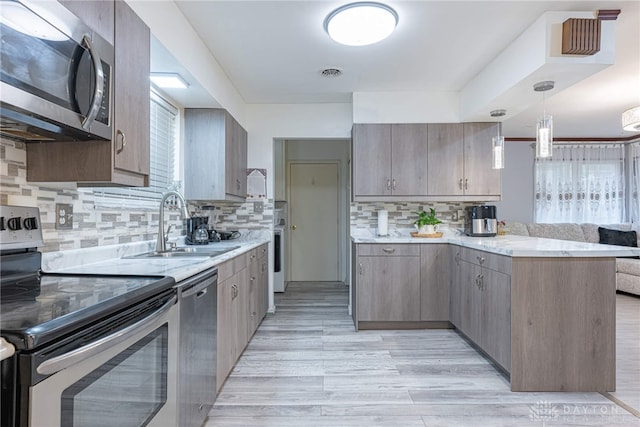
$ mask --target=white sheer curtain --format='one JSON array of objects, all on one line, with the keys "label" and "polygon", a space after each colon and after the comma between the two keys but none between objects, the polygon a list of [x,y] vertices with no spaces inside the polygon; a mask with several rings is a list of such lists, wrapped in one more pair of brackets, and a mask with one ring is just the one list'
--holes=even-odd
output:
[{"label": "white sheer curtain", "polygon": [[640,223],[640,200],[638,196],[640,189],[640,141],[637,141],[630,144],[628,154],[629,156],[630,184],[629,213],[630,221],[635,224]]},{"label": "white sheer curtain", "polygon": [[589,144],[581,145],[573,144],[561,145],[554,145],[553,158],[535,159],[534,166],[535,197],[534,202],[534,221],[540,223],[557,223],[562,222],[583,223],[587,222],[601,224],[625,222],[625,170],[624,166],[625,148],[623,144],[593,145]]}]

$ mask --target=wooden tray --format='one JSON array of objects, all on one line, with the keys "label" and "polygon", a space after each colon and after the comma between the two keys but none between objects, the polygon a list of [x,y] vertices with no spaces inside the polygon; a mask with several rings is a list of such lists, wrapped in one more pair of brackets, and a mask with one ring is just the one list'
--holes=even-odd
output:
[{"label": "wooden tray", "polygon": [[443,233],[441,232],[437,232],[433,234],[421,234],[417,232],[412,232],[410,233],[412,237],[423,238],[439,238],[443,236]]}]

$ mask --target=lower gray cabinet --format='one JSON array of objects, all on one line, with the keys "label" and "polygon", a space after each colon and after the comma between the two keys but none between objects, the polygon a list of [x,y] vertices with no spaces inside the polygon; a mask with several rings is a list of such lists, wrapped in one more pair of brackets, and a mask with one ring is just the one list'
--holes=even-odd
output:
[{"label": "lower gray cabinet", "polygon": [[384,322],[389,321],[420,321],[420,249],[418,245],[394,245],[357,245],[357,258],[355,266],[357,300],[357,322],[366,321]]},{"label": "lower gray cabinet", "polygon": [[451,269],[452,278],[450,292],[450,321],[461,331],[481,348],[506,370],[510,370],[511,362],[511,262],[509,257],[501,256],[466,248],[454,247],[453,252],[453,257]]},{"label": "lower gray cabinet", "polygon": [[420,275],[421,291],[420,295],[421,307],[420,321],[449,321],[450,277],[450,249],[448,244],[420,244],[421,260],[421,271]]}]

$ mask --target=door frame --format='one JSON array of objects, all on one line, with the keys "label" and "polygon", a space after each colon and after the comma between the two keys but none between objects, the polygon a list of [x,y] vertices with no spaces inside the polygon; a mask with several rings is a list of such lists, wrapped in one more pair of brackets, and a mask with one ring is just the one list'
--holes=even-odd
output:
[{"label": "door frame", "polygon": [[[288,202],[287,205],[288,230],[287,235],[287,260],[291,261],[292,242],[291,223],[292,225],[291,208],[292,204],[291,191],[291,166],[295,164],[332,164],[336,165],[337,173],[337,200],[338,220],[336,224],[336,228],[338,247],[337,249],[338,263],[337,267],[338,271],[338,282],[345,280],[343,276],[346,274],[343,270],[345,261],[343,252],[341,230],[343,219],[344,202],[341,197],[341,181],[342,177],[341,170],[342,165],[340,160],[286,160],[285,183],[285,191]],[[287,279],[292,278],[291,269],[292,262],[287,262]]]}]

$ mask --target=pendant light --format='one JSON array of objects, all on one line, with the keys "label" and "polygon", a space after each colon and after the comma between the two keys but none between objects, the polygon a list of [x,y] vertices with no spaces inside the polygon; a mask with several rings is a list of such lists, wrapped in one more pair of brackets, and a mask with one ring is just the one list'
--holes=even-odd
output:
[{"label": "pendant light", "polygon": [[553,120],[551,115],[547,115],[545,109],[545,97],[544,92],[545,92],[554,88],[555,82],[553,81],[543,81],[533,85],[534,91],[543,93],[543,114],[537,121],[536,144],[536,158],[546,158],[552,156],[553,134]]},{"label": "pendant light", "polygon": [[[492,138],[492,169],[503,169],[505,164],[504,159],[504,136],[501,135],[501,130],[502,124],[500,121],[498,124],[498,135]],[[506,110],[502,109],[494,110],[490,112],[490,117],[501,117],[506,115]]]},{"label": "pendant light", "polygon": [[640,131],[640,106],[636,106],[627,110],[623,112],[622,117],[622,125],[624,130],[634,132]]}]

